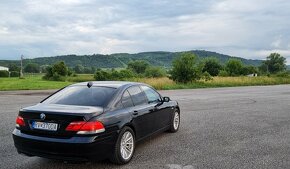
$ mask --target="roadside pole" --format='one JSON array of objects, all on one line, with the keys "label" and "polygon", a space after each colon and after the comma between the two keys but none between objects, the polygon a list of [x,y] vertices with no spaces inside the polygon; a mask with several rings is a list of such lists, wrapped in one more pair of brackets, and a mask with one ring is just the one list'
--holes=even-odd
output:
[{"label": "roadside pole", "polygon": [[20,74],[20,78],[23,78],[23,60],[24,56],[22,54],[21,56],[21,65]]}]

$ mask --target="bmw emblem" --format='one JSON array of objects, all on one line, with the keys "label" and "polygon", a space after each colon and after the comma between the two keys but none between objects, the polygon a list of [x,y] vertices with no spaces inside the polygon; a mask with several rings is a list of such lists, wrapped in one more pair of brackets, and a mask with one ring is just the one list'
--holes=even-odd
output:
[{"label": "bmw emblem", "polygon": [[46,116],[44,113],[41,113],[40,115],[40,119],[43,120],[45,120]]}]

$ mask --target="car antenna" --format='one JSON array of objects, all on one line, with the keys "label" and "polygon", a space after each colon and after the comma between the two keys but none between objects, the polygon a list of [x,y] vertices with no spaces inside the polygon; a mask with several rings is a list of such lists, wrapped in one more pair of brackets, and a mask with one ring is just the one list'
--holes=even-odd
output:
[{"label": "car antenna", "polygon": [[93,84],[92,82],[88,82],[87,85],[88,89],[89,88],[94,85]]}]

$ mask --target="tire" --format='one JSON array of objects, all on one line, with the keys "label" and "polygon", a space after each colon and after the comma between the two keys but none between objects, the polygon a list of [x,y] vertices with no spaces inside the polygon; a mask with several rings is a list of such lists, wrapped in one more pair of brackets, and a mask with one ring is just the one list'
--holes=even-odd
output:
[{"label": "tire", "polygon": [[[120,165],[128,163],[132,158],[135,150],[135,135],[132,129],[131,128],[126,126],[121,131],[118,137],[117,141],[115,145],[113,154],[110,159],[110,161],[116,164],[118,164]],[[129,144],[125,144],[125,138],[127,138],[129,141],[126,142]],[[131,138],[133,139],[130,139]]]},{"label": "tire", "polygon": [[174,114],[173,112],[172,120],[171,120],[169,132],[174,133],[178,131],[180,124],[180,113],[178,109],[175,109]]}]

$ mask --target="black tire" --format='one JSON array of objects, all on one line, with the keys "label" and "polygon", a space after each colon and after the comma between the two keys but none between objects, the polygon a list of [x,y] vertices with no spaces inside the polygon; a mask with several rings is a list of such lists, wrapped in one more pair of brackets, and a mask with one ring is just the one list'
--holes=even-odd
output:
[{"label": "black tire", "polygon": [[[121,131],[119,135],[116,143],[114,149],[113,154],[110,159],[111,162],[119,165],[125,164],[129,162],[132,158],[134,154],[135,148],[135,135],[133,130],[129,127],[125,126]],[[133,138],[133,151],[130,157],[131,158],[125,159],[123,158],[121,154],[121,141],[123,136],[125,132],[130,132],[132,134]]]},{"label": "black tire", "polygon": [[[174,133],[178,131],[180,124],[180,113],[178,109],[175,109],[173,113],[172,118],[170,123],[170,127],[168,131],[172,133]],[[175,118],[176,114],[178,114],[178,120],[179,118],[178,123],[177,129],[175,125],[174,126]]]}]

